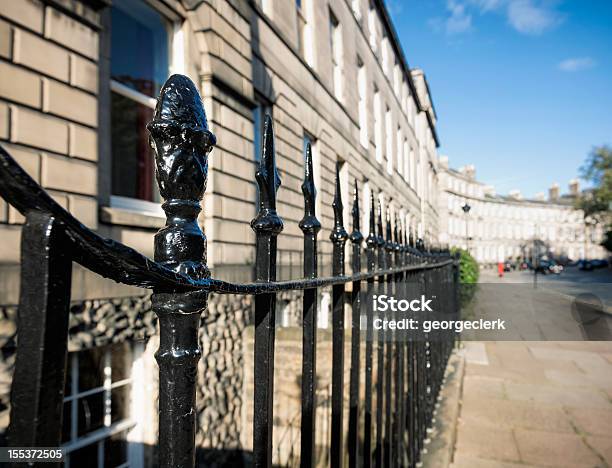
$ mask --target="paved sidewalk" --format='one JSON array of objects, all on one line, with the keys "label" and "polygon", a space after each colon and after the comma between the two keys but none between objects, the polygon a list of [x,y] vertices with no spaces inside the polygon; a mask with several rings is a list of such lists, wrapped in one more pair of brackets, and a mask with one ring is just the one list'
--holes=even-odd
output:
[{"label": "paved sidewalk", "polygon": [[462,400],[452,467],[459,468],[502,467],[612,467],[612,342],[465,342],[466,361]]}]

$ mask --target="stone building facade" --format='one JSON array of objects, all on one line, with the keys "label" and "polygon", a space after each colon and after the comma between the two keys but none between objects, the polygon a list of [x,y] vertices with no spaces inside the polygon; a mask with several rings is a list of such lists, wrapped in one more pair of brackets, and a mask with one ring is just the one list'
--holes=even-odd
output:
[{"label": "stone building facade", "polygon": [[[172,73],[186,74],[199,86],[217,146],[210,155],[209,180],[200,221],[208,239],[208,262],[214,276],[226,279],[250,279],[254,254],[254,235],[249,225],[256,209],[255,167],[259,157],[264,114],[272,114],[276,138],[277,164],[283,184],[278,194],[278,210],[286,225],[278,239],[280,276],[301,275],[302,234],[297,225],[303,214],[301,186],[305,145],[312,144],[318,193],[317,214],[323,226],[320,236],[321,273],[330,259],[334,170],[338,162],[347,221],[354,179],[362,193],[363,226],[367,226],[371,192],[397,215],[394,219],[430,241],[438,237],[438,172],[436,116],[424,72],[408,66],[383,0],[8,0],[0,2],[0,144],[68,211],[103,236],[116,239],[152,258],[154,233],[164,224],[145,124],[151,119],[156,97],[163,81]],[[135,466],[147,465],[154,455],[156,371],[152,353],[156,348],[155,322],[146,293],[109,282],[74,265],[68,378],[77,382],[65,404],[66,424],[64,438],[74,467],[110,443],[110,454]],[[211,458],[246,451],[243,382],[246,348],[242,338],[251,323],[251,298],[228,298],[211,297],[209,312],[202,319],[202,362],[198,443]],[[8,393],[16,339],[15,312],[18,301],[21,215],[0,198],[0,331],[3,361],[0,384],[0,430],[8,424]],[[300,312],[290,305],[295,297],[282,298],[283,309],[294,318],[280,318],[283,325],[295,324]],[[323,290],[321,327],[325,328],[329,294]],[[95,431],[98,438],[86,445],[82,440]],[[111,386],[114,394],[99,401]]]},{"label": "stone building facade", "polygon": [[[501,261],[531,258],[534,242],[538,243],[538,250],[551,256],[575,260],[582,259],[605,258],[604,248],[599,245],[603,235],[602,227],[586,222],[583,212],[574,208],[575,197],[580,193],[578,180],[570,181],[567,194],[561,194],[558,185],[551,186],[547,197],[542,193],[532,199],[524,199],[517,190],[505,196],[496,194],[493,187],[476,180],[474,166],[466,166],[458,170],[450,168],[446,157],[440,157],[440,193],[439,208],[441,228],[439,238],[440,243],[468,249],[478,262],[484,265],[491,265]],[[471,207],[467,214],[463,209],[466,203]]]}]

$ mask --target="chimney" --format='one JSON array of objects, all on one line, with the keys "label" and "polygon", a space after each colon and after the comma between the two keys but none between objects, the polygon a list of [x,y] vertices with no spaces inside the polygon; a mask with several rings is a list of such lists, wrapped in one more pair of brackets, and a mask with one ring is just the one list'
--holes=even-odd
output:
[{"label": "chimney", "polygon": [[442,168],[447,169],[448,169],[449,165],[449,160],[448,156],[442,155],[441,155],[439,159],[439,163]]},{"label": "chimney", "polygon": [[467,165],[460,168],[459,171],[468,178],[472,180],[476,179],[475,178],[475,166],[473,165]]},{"label": "chimney", "polygon": [[495,189],[493,185],[487,185],[484,187],[484,191],[485,195],[491,196],[495,196],[496,194]]},{"label": "chimney", "polygon": [[546,200],[545,193],[543,192],[539,192],[535,194],[534,199],[538,201],[544,201]]},{"label": "chimney", "polygon": [[559,199],[560,193],[559,185],[558,183],[554,183],[549,189],[549,201],[554,201]]},{"label": "chimney", "polygon": [[517,189],[509,191],[509,195],[510,197],[518,200],[522,199],[522,196],[520,190],[515,190]]},{"label": "chimney", "polygon": [[580,187],[578,179],[573,179],[569,181],[569,191],[571,196],[578,196],[579,194]]}]

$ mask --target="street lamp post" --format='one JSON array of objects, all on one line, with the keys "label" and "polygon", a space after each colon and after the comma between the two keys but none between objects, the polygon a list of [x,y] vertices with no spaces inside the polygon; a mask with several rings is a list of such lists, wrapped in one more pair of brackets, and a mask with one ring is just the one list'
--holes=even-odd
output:
[{"label": "street lamp post", "polygon": [[538,225],[537,222],[534,227],[534,235],[532,255],[532,265],[534,272],[534,289],[537,289],[537,276],[539,260],[539,247],[537,243]]},{"label": "street lamp post", "polygon": [[466,250],[469,254],[469,239],[468,220],[468,215],[471,209],[471,206],[466,202],[462,205],[462,209],[466,216]]},{"label": "street lamp post", "polygon": [[588,216],[584,218],[584,260],[586,261],[588,259],[588,255],[589,239],[588,241],[589,233],[589,226],[593,226],[597,223],[596,222],[592,217]]}]

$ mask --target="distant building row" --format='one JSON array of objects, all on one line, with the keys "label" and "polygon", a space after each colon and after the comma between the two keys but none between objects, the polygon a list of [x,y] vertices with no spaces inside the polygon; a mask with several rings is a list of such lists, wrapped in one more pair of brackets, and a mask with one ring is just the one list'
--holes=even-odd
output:
[{"label": "distant building row", "polygon": [[[492,187],[476,180],[474,166],[466,166],[458,170],[450,168],[446,157],[441,157],[439,180],[440,187],[439,210],[441,227],[439,237],[441,243],[468,249],[480,264],[490,264],[509,259],[530,258],[534,242],[545,244],[547,252],[557,257],[566,257],[574,260],[584,258],[601,258],[605,256],[604,250],[599,244],[603,237],[602,227],[585,221],[583,212],[574,208],[574,202],[580,192],[578,180],[570,180],[568,193],[561,196],[557,183],[549,189],[548,199],[542,193],[533,199],[524,199],[517,190],[506,196],[497,195]],[[466,204],[470,207],[466,213]]]}]

